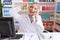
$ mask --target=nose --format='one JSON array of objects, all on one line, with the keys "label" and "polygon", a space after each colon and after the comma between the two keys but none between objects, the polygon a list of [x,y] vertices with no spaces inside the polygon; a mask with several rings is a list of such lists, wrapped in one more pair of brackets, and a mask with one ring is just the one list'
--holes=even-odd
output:
[{"label": "nose", "polygon": [[31,9],[34,10],[34,9],[35,8]]}]

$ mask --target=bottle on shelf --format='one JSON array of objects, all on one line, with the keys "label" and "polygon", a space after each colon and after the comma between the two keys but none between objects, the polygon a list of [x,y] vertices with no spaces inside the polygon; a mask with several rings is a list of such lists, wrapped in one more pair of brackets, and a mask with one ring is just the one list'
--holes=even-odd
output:
[{"label": "bottle on shelf", "polygon": [[28,2],[28,0],[23,0],[23,2]]}]

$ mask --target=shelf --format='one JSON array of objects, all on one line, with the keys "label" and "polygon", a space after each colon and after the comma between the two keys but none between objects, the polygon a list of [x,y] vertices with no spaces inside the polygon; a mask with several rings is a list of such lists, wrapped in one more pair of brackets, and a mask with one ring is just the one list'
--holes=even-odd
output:
[{"label": "shelf", "polygon": [[60,16],[60,12],[59,12],[57,13],[55,14],[59,16]]},{"label": "shelf", "polygon": [[51,20],[47,21],[46,20],[42,22],[55,22],[53,21],[49,21]]},{"label": "shelf", "polygon": [[60,24],[60,19],[58,17],[55,22]]},{"label": "shelf", "polygon": [[[38,13],[45,14],[54,15],[55,13],[56,12],[51,12],[45,11],[47,12],[43,11],[41,11]],[[25,13],[23,12],[27,13],[29,11],[21,10],[20,12]]]},{"label": "shelf", "polygon": [[60,13],[60,11],[55,12],[58,13]]},{"label": "shelf", "polygon": [[54,30],[55,29],[58,29],[56,30],[60,31],[60,24],[56,23],[55,26]]},{"label": "shelf", "polygon": [[[52,11],[39,11],[39,13],[51,13],[51,14],[56,12]],[[29,11],[22,10],[22,12],[27,12]]]},{"label": "shelf", "polygon": [[57,2],[39,2],[40,4],[43,3],[42,4],[46,3],[51,4],[55,4]]},{"label": "shelf", "polygon": [[4,5],[4,7],[12,7],[14,5]]},{"label": "shelf", "polygon": [[58,24],[57,22],[56,24],[60,26],[59,22]]},{"label": "shelf", "polygon": [[56,2],[59,3],[60,3],[60,2]]},{"label": "shelf", "polygon": [[60,18],[56,17],[57,18],[55,19],[60,21]]},{"label": "shelf", "polygon": [[42,11],[44,10],[40,11],[41,12],[49,12],[54,13],[54,11]]},{"label": "shelf", "polygon": [[[57,3],[55,2],[36,2],[39,3]],[[17,3],[34,3],[32,2],[14,2]]]},{"label": "shelf", "polygon": [[[45,4],[48,5],[46,4],[52,5],[50,4],[55,5],[57,3],[55,2],[37,2],[39,6],[40,5],[44,4],[45,6]],[[25,4],[34,3],[32,2],[23,2],[25,3],[21,2],[16,2],[13,4]]]},{"label": "shelf", "polygon": [[60,18],[60,16],[57,16],[56,14],[56,18]]},{"label": "shelf", "polygon": [[59,23],[60,25],[60,14],[58,13],[56,13],[56,23]]}]

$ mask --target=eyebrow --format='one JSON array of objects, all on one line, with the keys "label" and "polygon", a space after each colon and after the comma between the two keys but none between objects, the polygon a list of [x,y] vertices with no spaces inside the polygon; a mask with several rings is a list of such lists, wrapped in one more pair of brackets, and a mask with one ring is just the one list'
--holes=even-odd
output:
[{"label": "eyebrow", "polygon": [[32,7],[34,6],[29,6]]}]

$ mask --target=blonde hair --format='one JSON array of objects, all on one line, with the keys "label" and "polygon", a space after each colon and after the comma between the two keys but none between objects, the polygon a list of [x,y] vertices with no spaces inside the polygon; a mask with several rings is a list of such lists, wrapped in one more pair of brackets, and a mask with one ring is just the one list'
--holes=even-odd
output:
[{"label": "blonde hair", "polygon": [[35,5],[39,4],[37,2],[34,2],[30,4],[37,4]]},{"label": "blonde hair", "polygon": [[[28,10],[30,6],[34,6],[34,5],[38,6],[38,3],[36,2],[32,2],[34,3],[30,3],[29,7],[28,5]],[[35,16],[35,22],[37,22],[37,16]]]},{"label": "blonde hair", "polygon": [[35,5],[34,4],[38,6],[38,3],[37,2],[32,2],[34,3],[30,3],[29,7],[31,5]]},{"label": "blonde hair", "polygon": [[28,10],[29,8],[29,7],[35,5],[39,7],[37,2],[32,2],[34,3],[31,3],[28,5]]}]

